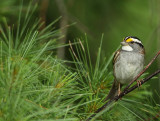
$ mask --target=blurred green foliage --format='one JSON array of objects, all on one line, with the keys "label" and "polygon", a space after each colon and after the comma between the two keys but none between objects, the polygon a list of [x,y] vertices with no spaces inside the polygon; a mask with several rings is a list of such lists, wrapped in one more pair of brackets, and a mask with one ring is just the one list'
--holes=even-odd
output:
[{"label": "blurred green foliage", "polygon": [[[1,71],[0,83],[2,84],[0,89],[1,97],[1,102],[0,116],[2,120],[45,120],[58,120],[83,120],[98,108],[104,104],[103,100],[108,92],[113,80],[111,60],[112,60],[113,54],[125,36],[136,36],[142,40],[146,50],[146,64],[151,59],[160,47],[160,1],[156,0],[98,0],[24,0],[0,0],[1,41],[1,68],[4,71]],[[116,105],[110,113],[105,114],[101,114],[99,120],[107,119],[110,120],[121,120],[129,118],[129,120],[142,120],[156,115],[159,110],[159,91],[160,84],[157,78],[150,81],[151,87],[149,84],[143,86],[141,91],[137,90],[126,96],[127,97],[115,104]],[[55,53],[55,49],[60,50],[65,45],[64,55],[64,59],[69,61],[65,61],[57,58],[58,54]],[[160,58],[151,67],[149,72],[152,72],[158,68],[160,68]],[[35,5],[37,5],[36,9],[33,13],[28,12],[28,4],[32,1],[30,10],[32,11]],[[69,43],[69,39],[73,44],[73,50],[70,50]],[[58,19],[61,15],[63,17],[57,22],[52,22]],[[64,64],[74,65],[72,69]],[[58,43],[61,39],[64,43]],[[154,99],[151,95],[151,91],[154,95]],[[20,9],[22,14],[19,16]],[[101,38],[103,34],[103,43]],[[77,56],[75,58],[74,51]],[[62,38],[63,35],[67,38]],[[88,37],[86,39],[85,33]],[[82,38],[80,40],[76,38]],[[18,113],[22,111],[24,113]]]},{"label": "blurred green foliage", "polygon": [[[84,36],[85,32],[89,38],[89,43],[92,47],[90,52],[94,55],[97,55],[95,50],[99,45],[99,41],[101,37],[102,33],[104,33],[104,42],[103,47],[104,55],[108,57],[118,46],[125,36],[136,36],[141,39],[145,46],[147,55],[147,63],[150,58],[153,58],[148,56],[156,51],[160,45],[158,40],[159,36],[158,32],[159,30],[159,22],[160,24],[159,15],[159,0],[129,0],[131,1],[125,0],[121,1],[115,0],[117,1],[109,0],[100,0],[102,1],[96,0],[93,1],[89,0],[78,0],[80,1],[72,0],[61,0],[65,3],[66,11],[68,18],[68,25],[72,25],[67,28],[68,32],[66,36],[67,36],[67,40],[73,40],[76,38]],[[46,19],[45,19],[47,24],[59,17],[61,14],[60,10],[58,9],[56,0],[33,0],[33,4],[38,3],[38,8],[35,14],[35,17],[43,17],[39,15],[44,12]],[[5,1],[1,0],[1,5],[0,9],[1,15],[0,19],[6,16],[9,23],[16,23],[16,20],[11,21],[11,19],[17,16],[16,12],[17,13],[20,7],[21,0],[7,0]],[[32,0],[28,1],[24,0],[23,9],[25,13],[27,4]],[[45,6],[46,12],[41,8]],[[16,16],[10,16],[14,14]],[[73,25],[71,24],[76,23]]]}]

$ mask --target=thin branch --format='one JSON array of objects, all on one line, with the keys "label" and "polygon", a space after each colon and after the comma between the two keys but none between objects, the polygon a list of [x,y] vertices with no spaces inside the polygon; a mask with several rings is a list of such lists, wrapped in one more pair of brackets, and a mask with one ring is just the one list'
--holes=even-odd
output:
[{"label": "thin branch", "polygon": [[[160,73],[160,69],[157,70],[157,71],[147,77],[141,81],[141,85],[148,81],[149,80],[153,77]],[[126,93],[127,94],[137,88],[138,86],[136,83],[135,85],[128,89],[125,93],[123,91],[123,95],[120,95],[119,98],[123,97]]]},{"label": "thin branch", "polygon": [[[92,115],[85,121],[90,121],[92,118],[96,116],[96,114],[103,110],[108,106],[114,101],[117,101],[124,96],[130,92],[136,89],[137,87],[138,89],[138,85],[136,83],[135,85],[128,89],[129,90],[124,91],[118,96],[116,96],[101,107]],[[160,73],[160,69],[158,69],[158,70],[144,79],[143,80],[142,82],[141,80],[141,85],[148,81],[149,80],[153,77]]]}]

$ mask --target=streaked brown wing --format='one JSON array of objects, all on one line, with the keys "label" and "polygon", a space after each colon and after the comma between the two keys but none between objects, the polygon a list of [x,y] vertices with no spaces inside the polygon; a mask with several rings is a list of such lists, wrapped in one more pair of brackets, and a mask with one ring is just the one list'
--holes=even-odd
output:
[{"label": "streaked brown wing", "polygon": [[145,54],[145,49],[143,48],[140,52],[141,54]]},{"label": "streaked brown wing", "polygon": [[120,53],[120,50],[119,50],[115,52],[113,59],[113,66],[116,61]]}]

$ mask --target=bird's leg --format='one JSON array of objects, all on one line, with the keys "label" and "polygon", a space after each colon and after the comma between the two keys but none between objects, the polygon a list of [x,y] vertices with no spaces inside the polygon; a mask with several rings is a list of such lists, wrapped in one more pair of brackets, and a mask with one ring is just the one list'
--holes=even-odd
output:
[{"label": "bird's leg", "polygon": [[120,83],[118,83],[118,96],[119,96],[121,92],[120,89]]},{"label": "bird's leg", "polygon": [[141,88],[141,80],[137,80],[138,89],[140,86]]}]

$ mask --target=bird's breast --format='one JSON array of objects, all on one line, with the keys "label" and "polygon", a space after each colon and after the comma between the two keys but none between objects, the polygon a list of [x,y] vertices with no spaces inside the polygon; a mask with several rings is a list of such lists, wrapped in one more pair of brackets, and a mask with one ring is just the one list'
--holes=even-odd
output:
[{"label": "bird's breast", "polygon": [[139,73],[142,71],[143,67],[144,56],[140,54],[132,53],[121,53],[117,59],[117,60],[114,65],[114,75],[117,81],[121,83],[122,84],[126,84],[133,80],[133,78],[135,78],[138,74]]}]

